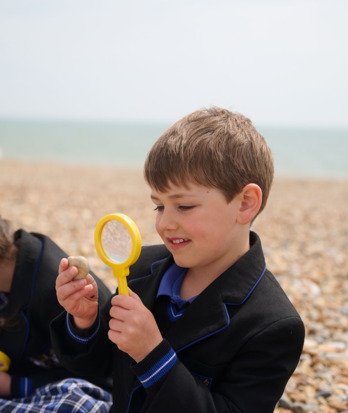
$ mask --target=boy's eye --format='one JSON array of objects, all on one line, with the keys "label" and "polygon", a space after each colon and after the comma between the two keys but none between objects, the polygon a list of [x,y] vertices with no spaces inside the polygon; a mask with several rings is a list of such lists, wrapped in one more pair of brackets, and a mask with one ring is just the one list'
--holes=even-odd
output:
[{"label": "boy's eye", "polygon": [[[193,208],[194,208],[194,206],[188,205],[180,205],[176,208],[180,211],[187,211]],[[163,212],[164,208],[164,206],[162,205],[157,205],[154,209],[154,211]]]},{"label": "boy's eye", "polygon": [[191,205],[180,205],[178,208],[178,209],[184,211],[189,210],[195,207]]}]

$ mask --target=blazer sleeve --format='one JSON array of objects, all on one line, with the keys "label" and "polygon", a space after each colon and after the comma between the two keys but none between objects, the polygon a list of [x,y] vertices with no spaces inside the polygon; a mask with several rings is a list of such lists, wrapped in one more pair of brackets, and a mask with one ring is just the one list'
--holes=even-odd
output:
[{"label": "blazer sleeve", "polygon": [[81,336],[81,340],[76,340],[69,332],[67,325],[67,313],[63,312],[53,320],[50,326],[51,338],[53,348],[61,364],[66,368],[76,374],[82,374],[89,377],[97,379],[110,376],[112,372],[112,355],[113,349],[112,344],[107,335],[110,303],[108,301],[99,312],[97,320],[92,329],[86,332]]},{"label": "blazer sleeve", "polygon": [[296,367],[302,350],[304,335],[304,327],[302,321],[299,317],[290,317],[273,323],[248,340],[226,368],[225,372],[212,391],[206,386],[194,378],[179,359],[164,378],[153,386],[145,389],[147,393],[147,400],[142,412],[151,413],[166,411],[173,413],[180,413],[184,411],[191,411],[197,413],[253,413],[257,412],[272,413],[284,390],[286,384]]}]

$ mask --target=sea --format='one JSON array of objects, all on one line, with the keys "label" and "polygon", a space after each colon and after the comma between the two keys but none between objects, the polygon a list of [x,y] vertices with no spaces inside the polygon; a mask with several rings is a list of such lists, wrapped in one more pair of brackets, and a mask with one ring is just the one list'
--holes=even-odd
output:
[{"label": "sea", "polygon": [[[34,160],[60,162],[74,164],[105,165],[121,167],[141,168],[148,152],[155,140],[170,126],[171,122],[166,123],[144,122],[125,122],[34,120],[0,119],[0,159]],[[340,179],[348,180],[348,128],[322,128],[288,127],[256,125],[257,128],[266,139],[272,151],[274,159],[276,176],[282,177]]]}]

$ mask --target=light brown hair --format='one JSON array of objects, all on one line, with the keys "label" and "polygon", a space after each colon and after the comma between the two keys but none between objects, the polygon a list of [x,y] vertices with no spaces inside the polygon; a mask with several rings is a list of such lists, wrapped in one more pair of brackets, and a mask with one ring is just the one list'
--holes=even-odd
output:
[{"label": "light brown hair", "polygon": [[263,196],[260,212],[265,206],[273,180],[274,171],[272,154],[265,140],[255,128],[249,119],[238,113],[231,112],[223,108],[213,107],[195,111],[175,123],[159,137],[151,149],[145,162],[144,175],[147,182],[151,187],[159,191],[164,191],[168,189],[171,183],[177,185],[184,185],[191,181],[205,186],[217,188],[222,191],[228,203],[249,183],[254,183],[260,186]]},{"label": "light brown hair", "polygon": [[14,238],[14,234],[10,221],[3,219],[0,215],[0,260],[13,260],[16,258],[16,254],[14,248],[13,250]]}]

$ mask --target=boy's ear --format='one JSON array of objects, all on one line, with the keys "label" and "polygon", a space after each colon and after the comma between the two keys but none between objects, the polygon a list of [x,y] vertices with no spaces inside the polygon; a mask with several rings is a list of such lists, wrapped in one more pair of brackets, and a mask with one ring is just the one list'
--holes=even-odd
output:
[{"label": "boy's ear", "polygon": [[240,206],[237,219],[238,223],[242,224],[246,224],[251,223],[256,216],[260,209],[262,202],[262,190],[257,184],[251,183],[245,186],[239,195],[240,197]]}]

